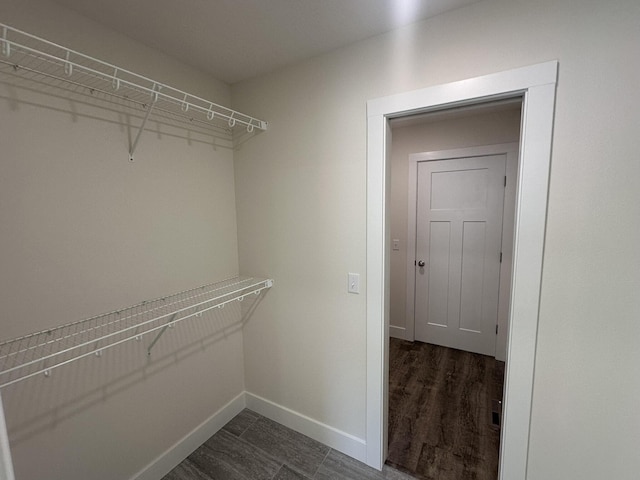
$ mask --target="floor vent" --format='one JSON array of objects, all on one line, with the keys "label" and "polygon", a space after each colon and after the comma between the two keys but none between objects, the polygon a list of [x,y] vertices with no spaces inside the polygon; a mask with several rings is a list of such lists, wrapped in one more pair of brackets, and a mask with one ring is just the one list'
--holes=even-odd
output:
[{"label": "floor vent", "polygon": [[491,424],[495,429],[500,429],[501,425],[502,409],[502,400],[493,399],[492,401]]}]

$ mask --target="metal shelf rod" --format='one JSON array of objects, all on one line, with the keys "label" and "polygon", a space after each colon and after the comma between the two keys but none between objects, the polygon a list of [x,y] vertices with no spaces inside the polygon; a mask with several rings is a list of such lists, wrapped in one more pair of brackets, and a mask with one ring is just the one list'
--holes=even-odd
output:
[{"label": "metal shelf rod", "polygon": [[[222,297],[238,295],[237,294],[251,287],[244,287],[228,293],[224,294],[219,297],[214,298],[172,311],[163,315],[157,316],[149,320],[119,330],[79,344],[30,361],[2,371],[0,375],[12,372],[33,364],[46,360],[54,358],[65,353],[88,346],[99,340],[105,340],[141,327],[191,309],[195,307],[204,305],[215,301]],[[155,328],[146,330],[138,335],[143,335],[163,327],[162,326]],[[64,337],[60,339],[56,339],[49,343],[54,343],[65,339]],[[231,300],[224,302],[225,304],[237,299],[233,297]],[[152,309],[142,313],[146,313],[156,309]],[[24,352],[23,351],[15,352],[15,354]],[[49,330],[42,332],[48,334]],[[36,349],[39,345],[32,347]],[[206,310],[200,310],[201,313]],[[134,314],[131,318],[136,317]]]},{"label": "metal shelf rod", "polygon": [[[82,320],[63,325],[56,328],[67,328],[92,321],[101,318],[113,315],[117,315],[124,311],[128,310],[148,304],[152,304],[160,301],[164,301],[168,298],[173,298],[182,295],[198,291],[202,291],[206,288],[216,286],[211,292],[218,291],[243,282],[236,277],[228,279],[224,280],[216,284],[207,285],[179,292],[175,294],[156,298],[151,300],[145,301],[139,304],[98,315]],[[49,333],[56,329],[48,329],[22,336],[8,341],[0,342],[0,348],[8,344],[26,340],[30,338]],[[222,285],[229,281],[234,281],[238,280],[237,282],[229,285],[219,286],[217,285]],[[0,359],[4,358],[2,355]]]},{"label": "metal shelf rod", "polygon": [[[28,52],[37,57],[47,59],[61,65],[68,76],[72,75],[75,70],[80,70],[91,74],[111,83],[115,89],[122,85],[126,85],[136,90],[146,92],[179,106],[183,113],[192,108],[204,115],[208,120],[212,120],[216,117],[228,122],[230,127],[239,124],[246,126],[249,132],[256,128],[262,130],[267,130],[267,122],[253,117],[170,86],[133,72],[62,46],[4,24],[0,23],[3,33],[0,42],[2,46],[2,53],[5,57],[9,57],[18,49]],[[55,55],[10,39],[9,34],[20,35],[41,44],[61,50],[61,55]],[[104,72],[78,62],[73,57],[90,62],[93,62],[114,73]],[[128,80],[118,75],[124,74],[137,80],[138,82]],[[141,81],[158,87],[156,91],[151,87],[143,85]]]},{"label": "metal shelf rod", "polygon": [[[27,67],[9,62],[0,58],[0,64],[8,65],[16,69],[23,70],[27,72],[34,73],[53,80],[63,81],[68,84],[87,89],[91,94],[96,93],[104,94],[117,99],[138,105],[146,109],[149,102],[134,99],[119,95],[112,91],[105,90],[98,87],[90,86],[65,78],[40,71]],[[205,120],[201,120],[195,117],[187,115],[182,112],[181,113],[158,107],[156,104],[154,111],[164,113],[170,115],[177,116],[191,123],[197,123],[201,124],[205,127],[216,129],[222,132],[230,133],[229,127],[224,127],[213,124]]]},{"label": "metal shelf rod", "polygon": [[[184,320],[196,316],[215,308],[223,308],[226,304],[236,301],[242,301],[246,295],[258,294],[263,290],[271,287],[274,282],[270,279],[257,279],[249,278],[238,282],[216,288],[210,291],[168,304],[157,306],[118,320],[119,322],[163,308],[193,299],[201,295],[209,294],[245,283],[245,285],[226,292],[219,294],[212,298],[188,305],[124,328],[120,328],[113,332],[101,335],[91,339],[46,355],[42,355],[18,365],[0,371],[0,378],[9,374],[42,362],[43,366],[31,372],[23,374],[13,380],[0,381],[0,388],[16,383],[44,372],[49,374],[54,369],[134,339],[140,340],[146,334],[167,328]],[[4,355],[0,359],[4,359],[21,354],[30,349],[43,348],[64,340],[69,337],[62,337]],[[33,338],[39,335],[53,333],[58,329],[51,329],[35,334],[28,335],[2,344],[0,346],[16,343]],[[112,315],[122,311],[118,310],[111,313],[90,318],[81,322],[72,323],[58,328],[62,329],[82,323]],[[123,310],[129,310],[164,300],[169,297],[163,297],[156,300],[143,303]],[[55,361],[55,358],[68,353],[74,353],[74,357],[64,360]],[[186,293],[193,293],[205,286],[170,296],[177,297]],[[171,317],[169,321],[156,326],[149,326],[153,323]],[[84,352],[77,351],[92,345],[96,345],[92,350]],[[148,354],[159,338],[160,333],[148,348]],[[94,329],[93,327],[74,334],[79,335]],[[115,340],[113,337],[126,334],[125,338]],[[195,311],[178,317],[178,315],[194,309]],[[117,323],[111,322],[100,326],[104,327]],[[140,327],[149,327],[140,332]],[[100,344],[108,339],[110,343]],[[46,364],[52,359],[54,363]]]},{"label": "metal shelf rod", "polygon": [[[45,345],[52,345],[89,331],[104,328],[109,325],[122,322],[163,308],[167,308],[180,303],[233,286],[242,282],[233,284],[197,294],[171,303],[161,305],[151,309],[147,309],[142,312],[118,318],[116,321],[85,329],[80,332],[76,332],[68,336],[57,338],[43,344],[38,344],[1,356],[0,360],[21,354],[31,349],[35,349]],[[110,334],[100,335],[97,339],[106,339],[133,329],[138,330],[143,326],[166,318],[176,313],[181,313],[190,309],[202,306],[227,296],[233,296],[252,287],[245,286],[238,289],[198,303],[158,316],[144,322],[138,323],[130,327],[124,328]],[[59,327],[60,329],[76,325],[112,315],[118,315],[123,311],[141,307],[147,304],[153,304],[160,301],[164,302],[168,298],[175,297],[200,290],[206,287],[199,288],[175,294],[169,297],[163,297],[155,300],[147,301],[137,305],[94,317],[81,321]],[[16,367],[2,371],[0,375],[56,356],[91,344],[95,339],[65,349],[46,356],[41,356],[36,360],[29,363],[24,363]],[[4,342],[0,347],[8,343],[16,343],[22,340],[45,334],[50,335],[55,329],[50,329],[41,332],[18,338],[9,342]],[[259,280],[258,283],[265,283],[269,280]],[[207,310],[200,310],[201,313]],[[151,330],[146,330],[143,334]]]},{"label": "metal shelf rod", "polygon": [[[68,364],[72,363],[77,360],[93,355],[97,352],[95,351],[86,352],[70,359],[45,367],[16,379],[0,384],[0,389],[18,382],[41,374],[45,372],[50,372],[55,369]],[[136,334],[109,344],[98,350],[105,350],[143,336],[161,329],[166,329],[168,325],[164,324],[149,329],[139,334]],[[216,308],[223,308],[227,304],[238,300],[237,297],[218,304],[214,305],[192,314],[186,315],[175,320],[172,323],[176,324],[184,320]],[[248,293],[256,294],[265,288],[271,287],[264,287],[256,291]],[[149,354],[153,344],[148,347],[148,356]],[[47,359],[40,359],[37,361],[42,361]]]}]

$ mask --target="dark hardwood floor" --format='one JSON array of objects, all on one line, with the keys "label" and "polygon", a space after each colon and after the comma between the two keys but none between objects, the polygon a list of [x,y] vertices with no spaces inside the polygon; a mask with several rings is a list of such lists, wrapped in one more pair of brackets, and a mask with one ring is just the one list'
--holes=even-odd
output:
[{"label": "dark hardwood floor", "polygon": [[490,357],[424,343],[390,339],[389,434],[389,455],[386,463],[419,478],[433,480],[493,480],[497,479],[500,432],[493,422],[492,409],[492,400],[502,400],[504,364]]}]

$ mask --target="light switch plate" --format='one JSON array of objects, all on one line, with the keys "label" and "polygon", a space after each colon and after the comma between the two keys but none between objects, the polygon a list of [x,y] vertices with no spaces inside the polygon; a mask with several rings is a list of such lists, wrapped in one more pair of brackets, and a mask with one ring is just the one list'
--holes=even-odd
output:
[{"label": "light switch plate", "polygon": [[393,239],[392,242],[392,250],[395,251],[399,251],[400,249],[400,240],[398,239]]},{"label": "light switch plate", "polygon": [[360,275],[356,273],[349,273],[348,276],[348,292],[350,293],[359,294],[360,292]]}]

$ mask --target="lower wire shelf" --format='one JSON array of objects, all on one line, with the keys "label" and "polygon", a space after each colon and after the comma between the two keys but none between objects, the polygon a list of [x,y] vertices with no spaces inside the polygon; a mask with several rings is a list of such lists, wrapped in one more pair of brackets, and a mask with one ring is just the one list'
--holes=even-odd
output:
[{"label": "lower wire shelf", "polygon": [[263,290],[273,287],[273,279],[247,277],[235,277],[229,279],[153,300],[143,302],[133,306],[0,343],[0,388],[10,385],[39,374],[48,375],[54,369],[90,355],[101,356],[104,350],[131,340],[141,340],[143,336],[156,332],[147,350],[148,354],[165,330],[186,319],[197,316],[215,308],[223,308],[226,304],[236,301],[241,301],[248,295],[258,295]]}]

